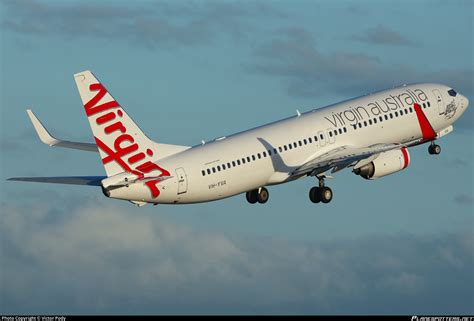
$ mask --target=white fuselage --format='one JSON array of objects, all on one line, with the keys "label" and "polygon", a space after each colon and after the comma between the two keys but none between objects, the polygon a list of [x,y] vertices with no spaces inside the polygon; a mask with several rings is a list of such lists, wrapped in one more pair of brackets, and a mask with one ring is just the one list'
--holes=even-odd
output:
[{"label": "white fuselage", "polygon": [[378,92],[311,111],[259,127],[225,137],[193,147],[177,154],[159,160],[157,164],[171,173],[171,177],[157,184],[161,195],[154,199],[144,184],[135,184],[110,191],[110,197],[114,198],[156,203],[193,203],[210,201],[232,196],[264,186],[282,183],[302,177],[290,175],[294,170],[308,161],[340,146],[364,147],[384,143],[404,143],[423,138],[419,120],[412,106],[416,103],[420,105],[435,132],[439,132],[453,124],[467,108],[468,100],[460,94],[454,97],[447,94],[450,87],[437,84],[415,84]]}]

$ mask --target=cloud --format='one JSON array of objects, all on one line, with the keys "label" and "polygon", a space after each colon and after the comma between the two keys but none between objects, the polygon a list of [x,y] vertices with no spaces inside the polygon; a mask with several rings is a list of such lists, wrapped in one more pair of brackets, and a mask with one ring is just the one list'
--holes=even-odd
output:
[{"label": "cloud", "polygon": [[24,35],[44,36],[49,35],[69,37],[91,37],[99,39],[131,41],[141,46],[154,47],[158,46],[165,47],[181,45],[197,45],[208,44],[220,35],[224,34],[236,39],[243,37],[252,29],[245,21],[245,18],[255,16],[280,17],[284,15],[266,3],[254,2],[244,4],[213,2],[204,4],[188,1],[176,3],[166,2],[160,2],[138,6],[130,6],[122,4],[107,5],[92,3],[85,4],[81,2],[65,4],[31,0],[4,1],[5,12],[3,16],[2,27],[7,30]]},{"label": "cloud", "polygon": [[460,194],[456,196],[455,196],[454,200],[456,204],[463,205],[472,206],[473,202],[473,198],[472,195],[464,194]]},{"label": "cloud", "polygon": [[366,43],[380,45],[402,45],[409,46],[414,45],[414,42],[404,37],[396,31],[392,30],[387,27],[380,24],[375,27],[368,29],[364,34],[360,35],[353,35],[352,39]]},{"label": "cloud", "polygon": [[27,314],[36,313],[95,313],[299,313],[396,313],[401,314],[424,313],[472,313],[473,286],[474,240],[472,233],[446,234],[434,237],[417,237],[408,235],[369,237],[354,240],[324,243],[304,243],[272,238],[254,238],[211,232],[201,232],[165,221],[155,214],[90,201],[82,207],[58,207],[41,204],[21,207],[3,204],[1,210],[3,220],[0,226],[1,256],[1,313]]},{"label": "cloud", "polygon": [[[351,97],[367,93],[368,88],[373,91],[398,86],[405,83],[428,82],[444,83],[452,86],[469,97],[474,95],[474,73],[473,69],[459,70],[454,69],[433,71],[419,70],[413,66],[402,64],[393,64],[384,60],[385,59],[362,53],[342,52],[326,53],[320,50],[311,33],[302,28],[290,28],[276,31],[270,40],[255,49],[255,61],[251,64],[244,66],[247,71],[279,78],[285,81],[290,95],[295,97],[312,98],[324,96],[325,92],[331,95],[337,93],[344,96]],[[472,127],[472,118],[464,117],[466,122],[465,127]]]}]

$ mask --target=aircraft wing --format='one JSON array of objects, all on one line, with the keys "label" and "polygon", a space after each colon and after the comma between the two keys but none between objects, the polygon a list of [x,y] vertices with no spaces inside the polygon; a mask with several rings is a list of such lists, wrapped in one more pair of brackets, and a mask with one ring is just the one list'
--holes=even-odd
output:
[{"label": "aircraft wing", "polygon": [[96,144],[90,143],[74,142],[70,141],[60,140],[52,136],[43,125],[32,111],[32,110],[28,109],[27,112],[34,127],[41,141],[46,144],[50,146],[61,147],[82,150],[96,152],[98,152],[98,148]]},{"label": "aircraft wing", "polygon": [[361,148],[352,146],[341,146],[314,157],[292,172],[291,175],[296,176],[304,174],[316,175],[332,169],[332,173],[339,171],[350,166],[354,166],[355,169],[363,166],[369,163],[379,156],[379,154],[383,152],[395,149],[399,149],[411,145],[409,144],[377,144],[370,146]]},{"label": "aircraft wing", "polygon": [[7,179],[10,181],[24,181],[31,182],[52,183],[78,185],[101,186],[101,181],[108,176],[66,176],[64,177],[16,177]]}]

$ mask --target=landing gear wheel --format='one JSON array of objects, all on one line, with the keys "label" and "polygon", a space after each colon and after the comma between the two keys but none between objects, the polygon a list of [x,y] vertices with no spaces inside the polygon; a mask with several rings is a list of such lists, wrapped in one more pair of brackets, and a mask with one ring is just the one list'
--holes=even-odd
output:
[{"label": "landing gear wheel", "polygon": [[263,204],[267,202],[269,198],[269,194],[268,190],[264,187],[261,187],[258,191],[257,200],[259,203]]},{"label": "landing gear wheel", "polygon": [[258,190],[251,190],[253,191],[246,192],[246,197],[247,201],[251,204],[255,204],[258,200]]},{"label": "landing gear wheel", "polygon": [[437,155],[441,153],[441,147],[438,145],[433,143],[433,144],[430,145],[428,149],[429,154],[433,155]]},{"label": "landing gear wheel", "polygon": [[333,194],[332,190],[328,187],[321,187],[319,191],[319,197],[322,203],[328,203],[332,200]]},{"label": "landing gear wheel", "polygon": [[321,201],[320,196],[320,188],[318,187],[312,187],[309,192],[309,197],[311,201],[311,202],[315,203],[319,203]]}]

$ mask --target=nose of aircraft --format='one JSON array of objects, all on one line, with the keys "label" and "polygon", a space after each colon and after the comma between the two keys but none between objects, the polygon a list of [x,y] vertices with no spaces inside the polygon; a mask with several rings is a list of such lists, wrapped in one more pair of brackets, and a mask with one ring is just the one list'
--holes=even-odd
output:
[{"label": "nose of aircraft", "polygon": [[461,103],[464,109],[465,108],[466,110],[467,106],[468,108],[469,102],[468,98],[463,95],[460,95]]}]

